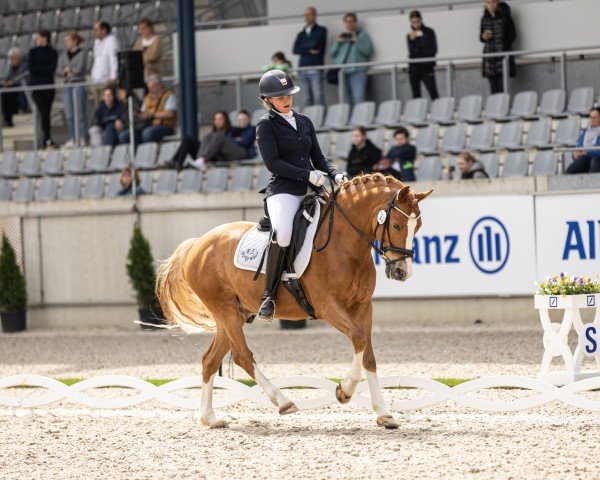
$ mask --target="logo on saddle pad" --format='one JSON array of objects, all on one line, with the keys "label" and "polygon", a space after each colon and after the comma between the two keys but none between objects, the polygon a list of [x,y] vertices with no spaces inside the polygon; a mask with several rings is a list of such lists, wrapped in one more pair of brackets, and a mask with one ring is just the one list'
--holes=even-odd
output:
[{"label": "logo on saddle pad", "polygon": [[240,251],[240,255],[243,259],[244,261],[248,262],[253,260],[257,258],[259,254],[258,250],[254,248],[249,248],[244,250]]}]

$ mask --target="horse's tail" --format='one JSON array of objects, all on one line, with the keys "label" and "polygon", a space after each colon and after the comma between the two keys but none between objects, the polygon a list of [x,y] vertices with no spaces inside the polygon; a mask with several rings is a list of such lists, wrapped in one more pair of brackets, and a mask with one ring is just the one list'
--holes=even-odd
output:
[{"label": "horse's tail", "polygon": [[191,249],[201,239],[193,238],[182,242],[170,257],[161,263],[156,273],[156,295],[159,300],[165,320],[189,333],[202,333],[216,330],[216,323],[210,312],[190,286],[185,277],[185,261]]}]

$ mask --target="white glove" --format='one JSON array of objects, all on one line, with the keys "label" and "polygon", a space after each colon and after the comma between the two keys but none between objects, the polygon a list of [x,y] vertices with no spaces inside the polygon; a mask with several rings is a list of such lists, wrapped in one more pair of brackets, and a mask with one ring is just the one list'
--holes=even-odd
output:
[{"label": "white glove", "polygon": [[311,170],[309,176],[309,182],[315,186],[320,187],[326,184],[327,180],[327,175],[322,172],[318,170]]},{"label": "white glove", "polygon": [[345,173],[344,171],[343,173],[337,174],[334,179],[336,183],[338,185],[348,180],[346,171]]}]

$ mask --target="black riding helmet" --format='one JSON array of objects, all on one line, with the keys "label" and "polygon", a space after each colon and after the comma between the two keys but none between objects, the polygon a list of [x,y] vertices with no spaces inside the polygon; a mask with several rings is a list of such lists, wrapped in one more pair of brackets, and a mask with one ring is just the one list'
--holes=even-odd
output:
[{"label": "black riding helmet", "polygon": [[259,90],[261,98],[270,97],[280,97],[290,95],[297,93],[300,89],[298,86],[295,86],[290,76],[282,70],[271,70],[262,76],[259,83]]}]

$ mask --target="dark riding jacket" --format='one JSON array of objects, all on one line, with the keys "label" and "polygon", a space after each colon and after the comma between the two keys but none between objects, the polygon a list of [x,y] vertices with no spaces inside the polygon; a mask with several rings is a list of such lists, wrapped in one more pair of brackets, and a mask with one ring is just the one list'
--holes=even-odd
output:
[{"label": "dark riding jacket", "polygon": [[260,153],[267,168],[272,174],[266,190],[266,197],[282,193],[294,195],[305,195],[309,184],[310,171],[315,169],[325,172],[333,179],[337,173],[324,156],[318,143],[314,127],[310,119],[305,115],[294,112],[297,127],[297,131],[280,115],[271,110],[260,119],[257,125],[257,142]]}]

